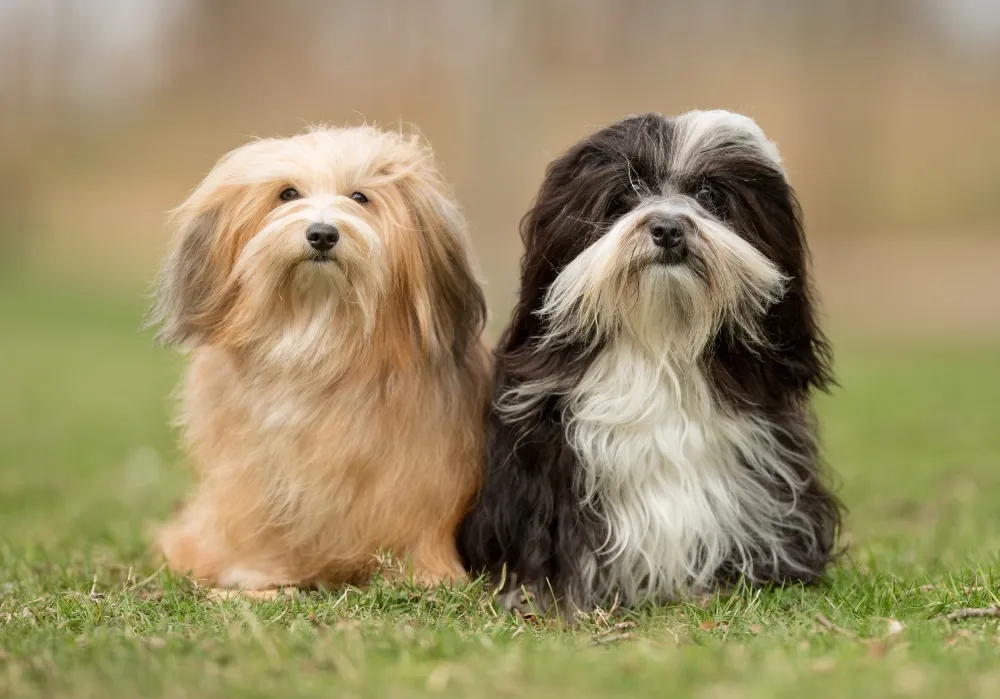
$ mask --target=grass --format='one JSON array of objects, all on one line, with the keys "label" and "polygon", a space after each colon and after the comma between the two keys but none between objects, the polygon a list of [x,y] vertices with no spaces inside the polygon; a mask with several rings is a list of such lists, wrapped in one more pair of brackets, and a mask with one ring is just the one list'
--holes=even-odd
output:
[{"label": "grass", "polygon": [[[837,365],[843,388],[819,404],[829,458],[839,472],[849,515],[850,556],[821,588],[750,591],[629,613],[596,614],[573,629],[498,614],[479,585],[423,593],[405,585],[378,583],[368,590],[342,589],[269,601],[212,601],[188,582],[161,571],[146,549],[148,528],[168,515],[188,481],[168,423],[171,392],[181,363],[137,331],[142,308],[136,299],[9,277],[0,282],[0,696],[301,697],[325,695],[414,697],[434,695],[546,697],[683,696],[740,698],[852,696],[1000,696],[1000,638],[996,618],[950,621],[943,615],[960,608],[1000,605],[1000,346],[870,346],[840,342]],[[830,630],[816,620],[820,614],[841,630]]]}]

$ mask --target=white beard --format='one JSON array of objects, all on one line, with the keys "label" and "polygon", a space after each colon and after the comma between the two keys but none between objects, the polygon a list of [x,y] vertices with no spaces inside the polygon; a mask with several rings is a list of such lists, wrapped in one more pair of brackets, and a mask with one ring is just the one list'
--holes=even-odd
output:
[{"label": "white beard", "polygon": [[[700,364],[664,354],[656,358],[631,339],[619,337],[600,353],[565,400],[568,441],[580,460],[584,506],[591,506],[607,527],[607,539],[598,551],[598,566],[584,566],[592,578],[584,584],[605,600],[618,594],[626,605],[665,599],[713,588],[719,567],[728,562],[750,579],[755,577],[753,567],[772,569],[795,561],[780,561],[783,537],[792,529],[812,530],[786,494],[802,492],[806,485],[792,470],[774,433],[776,428],[754,414],[737,414],[718,402]],[[774,483],[788,484],[776,489]]]}]

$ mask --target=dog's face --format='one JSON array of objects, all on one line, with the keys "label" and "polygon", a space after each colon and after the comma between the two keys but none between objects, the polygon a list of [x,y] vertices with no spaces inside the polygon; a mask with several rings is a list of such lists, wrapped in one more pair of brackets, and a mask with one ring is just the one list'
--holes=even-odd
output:
[{"label": "dog's face", "polygon": [[166,342],[190,345],[221,343],[264,352],[284,360],[324,356],[337,344],[338,351],[362,348],[379,328],[397,343],[415,343],[428,352],[457,350],[482,324],[482,296],[470,267],[464,223],[432,161],[430,150],[414,139],[368,127],[313,130],[292,138],[257,140],[226,155],[175,214],[178,242],[162,271],[153,319],[163,324],[160,335]]},{"label": "dog's face", "polygon": [[540,327],[527,330],[549,343],[593,344],[624,332],[643,343],[689,355],[699,354],[724,326],[731,329],[747,342],[764,341],[759,320],[784,294],[790,279],[799,278],[804,262],[804,246],[794,196],[786,180],[776,148],[750,118],[723,111],[709,111],[667,118],[652,114],[628,118],[588,137],[551,165],[534,207],[523,223],[522,232],[527,250],[522,271],[522,306],[533,308]]}]

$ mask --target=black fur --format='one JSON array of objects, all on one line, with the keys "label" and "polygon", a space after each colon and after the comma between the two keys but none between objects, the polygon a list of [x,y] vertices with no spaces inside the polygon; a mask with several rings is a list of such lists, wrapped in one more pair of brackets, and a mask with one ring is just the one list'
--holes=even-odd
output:
[{"label": "black fur", "polygon": [[[611,600],[592,599],[581,587],[581,568],[589,563],[606,535],[599,513],[581,506],[577,480],[580,466],[565,437],[560,396],[575,383],[601,347],[600,341],[539,347],[537,340],[547,329],[537,313],[549,288],[563,268],[648,195],[669,183],[675,190],[692,196],[710,182],[713,213],[771,260],[790,278],[787,291],[760,323],[768,343],[750,347],[733,328],[724,327],[703,357],[706,374],[712,378],[719,399],[739,411],[758,411],[777,427],[776,434],[788,451],[790,464],[810,485],[796,504],[809,518],[818,547],[807,541],[809,535],[789,529],[783,551],[799,565],[791,569],[763,562],[753,567],[756,584],[817,580],[834,557],[842,507],[824,484],[810,404],[810,393],[831,386],[830,349],[816,322],[807,270],[808,253],[795,196],[779,166],[737,137],[717,140],[709,152],[690,158],[681,172],[671,171],[671,152],[683,137],[675,120],[649,113],[620,121],[579,142],[549,166],[534,205],[521,222],[524,247],[519,302],[497,348],[494,398],[487,424],[486,474],[479,500],[460,530],[460,550],[470,571],[487,571],[495,582],[505,567],[509,582],[549,590],[581,607]],[[497,408],[497,399],[512,387],[542,381],[552,388],[531,412],[512,424]],[[734,561],[717,572],[720,585],[733,582],[743,574]]]}]

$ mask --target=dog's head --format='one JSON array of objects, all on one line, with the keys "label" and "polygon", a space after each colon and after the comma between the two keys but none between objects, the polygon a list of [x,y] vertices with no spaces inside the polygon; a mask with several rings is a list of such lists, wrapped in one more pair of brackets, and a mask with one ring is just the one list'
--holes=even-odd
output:
[{"label": "dog's head", "polygon": [[788,303],[777,322],[813,329],[805,281],[806,247],[796,202],[776,148],[750,118],[725,111],[695,111],[673,118],[650,114],[626,118],[583,139],[550,165],[534,206],[521,224],[526,250],[522,271],[522,297],[509,337],[515,345],[533,335],[543,345],[575,344],[583,350],[624,333],[656,350],[696,357],[724,332],[750,346],[783,340],[764,320],[779,304]]},{"label": "dog's head", "polygon": [[375,339],[403,355],[411,349],[429,354],[460,352],[483,328],[484,302],[470,263],[464,222],[427,148],[416,138],[366,127],[318,128],[291,138],[256,140],[226,155],[174,214],[178,239],[161,272],[151,320],[161,326],[159,338],[168,343],[188,346],[215,343],[263,353],[280,361],[317,362],[338,354],[369,351]]}]

